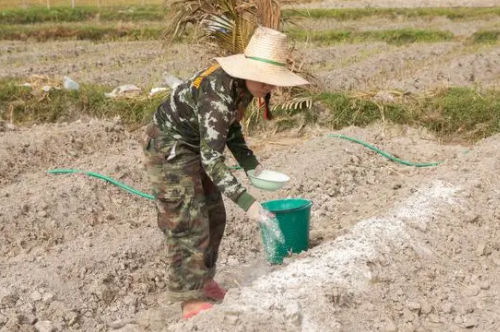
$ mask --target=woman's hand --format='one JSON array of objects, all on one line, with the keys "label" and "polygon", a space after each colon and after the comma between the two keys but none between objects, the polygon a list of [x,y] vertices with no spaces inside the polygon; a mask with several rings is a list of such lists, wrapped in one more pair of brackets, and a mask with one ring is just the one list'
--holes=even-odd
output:
[{"label": "woman's hand", "polygon": [[255,201],[246,212],[250,220],[255,222],[259,222],[260,218],[260,210],[263,209],[260,203],[256,201]]},{"label": "woman's hand", "polygon": [[261,204],[259,202],[255,201],[250,207],[247,211],[247,215],[251,221],[258,222],[266,221],[264,220],[267,218],[274,218],[275,216],[274,214],[270,212],[263,208]]},{"label": "woman's hand", "polygon": [[254,174],[255,176],[259,176],[262,172],[264,169],[264,167],[260,164],[258,164],[256,168],[254,170]]}]

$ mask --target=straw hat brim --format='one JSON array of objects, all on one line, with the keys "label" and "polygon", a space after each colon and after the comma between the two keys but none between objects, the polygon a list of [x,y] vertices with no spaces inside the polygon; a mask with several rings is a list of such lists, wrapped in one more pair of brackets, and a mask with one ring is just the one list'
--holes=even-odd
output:
[{"label": "straw hat brim", "polygon": [[255,81],[281,87],[305,85],[311,83],[287,69],[286,66],[282,66],[246,58],[244,54],[238,54],[224,57],[215,58],[225,72],[231,76],[237,78]]}]

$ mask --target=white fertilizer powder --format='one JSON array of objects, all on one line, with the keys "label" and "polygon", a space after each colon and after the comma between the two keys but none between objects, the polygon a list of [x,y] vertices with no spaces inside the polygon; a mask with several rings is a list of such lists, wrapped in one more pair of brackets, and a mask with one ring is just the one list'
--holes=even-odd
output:
[{"label": "white fertilizer powder", "polygon": [[[260,323],[266,322],[266,330],[272,330],[276,324],[276,331],[334,331],[338,329],[330,311],[328,296],[334,296],[335,289],[344,289],[352,293],[357,293],[366,290],[372,277],[367,263],[375,261],[382,254],[401,249],[406,246],[422,247],[414,233],[416,231],[406,224],[406,220],[417,219],[421,222],[428,222],[440,204],[454,204],[453,195],[457,189],[448,186],[442,182],[437,181],[423,187],[401,204],[384,216],[361,221],[351,229],[350,233],[311,249],[306,257],[294,261],[284,268],[257,279],[251,286],[229,291],[224,303],[207,312],[196,317],[188,324],[193,327],[198,321],[205,331],[221,331],[221,327],[214,324],[206,326],[203,322],[224,320],[230,317],[246,326],[256,326],[256,332]],[[184,322],[172,326],[172,331],[189,331]]]}]

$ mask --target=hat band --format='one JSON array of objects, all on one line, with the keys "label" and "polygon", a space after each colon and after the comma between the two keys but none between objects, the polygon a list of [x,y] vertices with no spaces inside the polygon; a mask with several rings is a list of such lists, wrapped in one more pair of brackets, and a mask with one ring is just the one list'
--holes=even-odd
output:
[{"label": "hat band", "polygon": [[286,67],[286,63],[284,63],[278,62],[263,58],[257,57],[252,57],[246,56],[246,58],[270,64],[279,66]]}]

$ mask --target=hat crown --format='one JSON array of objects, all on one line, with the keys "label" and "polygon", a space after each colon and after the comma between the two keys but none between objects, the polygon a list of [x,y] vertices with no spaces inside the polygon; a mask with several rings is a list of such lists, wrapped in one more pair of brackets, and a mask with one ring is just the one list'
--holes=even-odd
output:
[{"label": "hat crown", "polygon": [[265,60],[278,64],[285,65],[287,61],[288,50],[287,49],[287,35],[276,30],[264,27],[258,27],[255,31],[246,48],[244,54],[247,58]]},{"label": "hat crown", "polygon": [[243,54],[237,54],[225,57],[216,58],[224,71],[232,77],[259,82],[275,86],[296,86],[310,83],[287,68],[287,63],[289,52],[287,42],[287,36],[282,32],[272,29],[259,26],[255,31],[246,48]]}]

